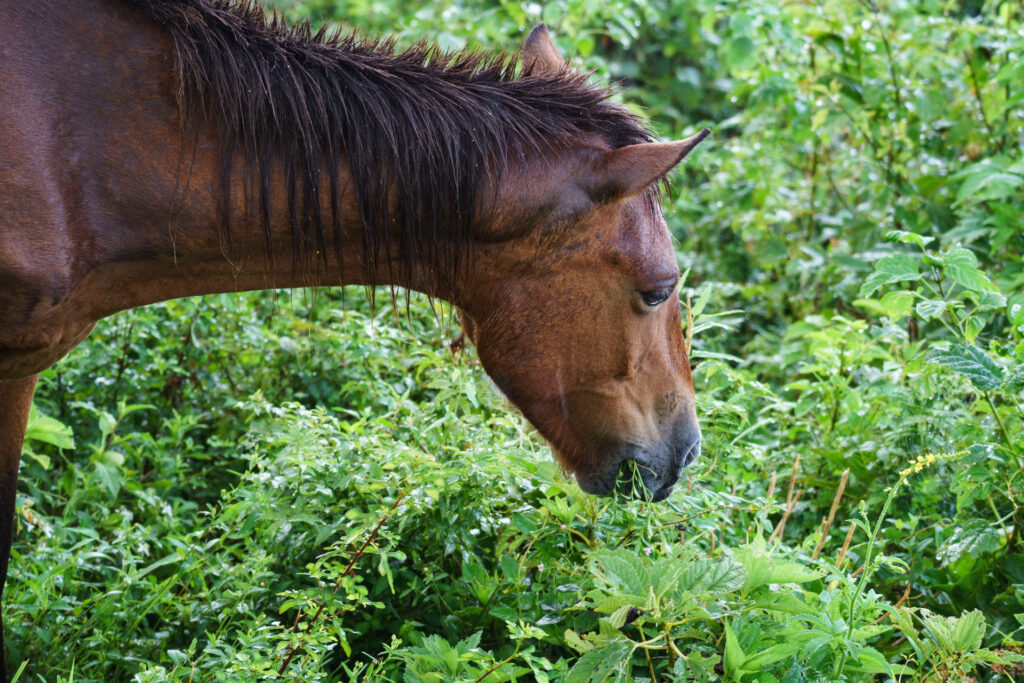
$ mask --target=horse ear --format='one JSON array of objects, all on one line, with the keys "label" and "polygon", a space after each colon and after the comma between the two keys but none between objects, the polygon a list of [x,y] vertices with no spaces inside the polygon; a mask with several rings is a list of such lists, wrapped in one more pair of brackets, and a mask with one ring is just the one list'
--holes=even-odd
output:
[{"label": "horse ear", "polygon": [[540,75],[551,75],[560,72],[564,67],[565,63],[552,40],[546,24],[540,23],[532,29],[526,40],[522,51],[524,71],[531,74]]},{"label": "horse ear", "polygon": [[711,133],[706,127],[698,133],[682,141],[670,142],[657,142],[636,144],[605,152],[597,159],[593,183],[590,189],[590,195],[596,201],[606,201],[610,199],[626,197],[636,194],[661,178],[682,161],[685,156]]}]

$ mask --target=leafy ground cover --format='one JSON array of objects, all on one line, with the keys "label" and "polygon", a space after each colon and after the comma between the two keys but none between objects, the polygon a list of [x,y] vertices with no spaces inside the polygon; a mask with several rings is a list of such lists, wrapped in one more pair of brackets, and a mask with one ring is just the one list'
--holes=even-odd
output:
[{"label": "leafy ground cover", "polygon": [[602,79],[623,81],[622,101],[644,105],[656,131],[675,138],[709,124],[717,133],[679,176],[667,209],[683,268],[705,452],[681,490],[659,506],[586,497],[557,471],[546,448],[494,390],[468,351],[451,355],[451,313],[413,296],[409,310],[381,292],[374,313],[360,289],[266,293],[176,301],[115,316],[41,381],[22,466],[17,535],[3,609],[11,661],[24,662],[21,681],[141,681],[372,680],[387,681],[1008,681],[1024,679],[1024,486],[1021,481],[1024,446],[1024,230],[1024,9],[1012,2],[830,0],[824,3],[563,0],[542,6],[479,0],[410,7],[388,0],[313,0],[283,6],[289,16],[334,20],[371,31],[396,31],[402,43],[428,34],[444,45],[514,49],[533,22],[549,21],[561,48]]}]

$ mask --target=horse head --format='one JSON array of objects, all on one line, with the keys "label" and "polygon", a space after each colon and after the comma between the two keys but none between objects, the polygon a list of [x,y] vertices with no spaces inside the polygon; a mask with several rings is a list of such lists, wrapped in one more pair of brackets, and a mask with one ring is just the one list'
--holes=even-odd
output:
[{"label": "horse head", "polygon": [[[487,212],[457,301],[465,333],[476,346],[482,365],[497,385],[546,438],[563,468],[574,475],[583,491],[604,495],[614,491],[657,501],[668,497],[686,465],[700,454],[701,432],[697,422],[689,362],[685,347],[677,287],[680,275],[671,238],[658,198],[656,184],[707,135],[707,131],[680,142],[648,142],[615,148],[597,136],[533,155],[504,177]],[[566,69],[543,24],[532,31],[522,52],[526,77],[542,78]],[[631,460],[637,467],[622,467]]]}]

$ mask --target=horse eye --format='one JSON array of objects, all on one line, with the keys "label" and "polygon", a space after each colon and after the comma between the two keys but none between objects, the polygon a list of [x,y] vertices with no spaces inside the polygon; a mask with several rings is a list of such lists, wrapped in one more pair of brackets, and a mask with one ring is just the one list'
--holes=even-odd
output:
[{"label": "horse eye", "polygon": [[671,295],[673,290],[670,288],[665,288],[654,290],[641,292],[641,297],[646,305],[652,307],[659,305],[668,299]]}]

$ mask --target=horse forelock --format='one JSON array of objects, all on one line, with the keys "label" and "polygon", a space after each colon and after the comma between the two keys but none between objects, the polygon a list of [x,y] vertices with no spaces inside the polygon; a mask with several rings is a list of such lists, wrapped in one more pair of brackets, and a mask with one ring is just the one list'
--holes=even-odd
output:
[{"label": "horse forelock", "polygon": [[[550,148],[599,135],[612,149],[650,140],[650,135],[636,116],[608,100],[610,90],[589,84],[587,76],[567,70],[556,75],[519,73],[517,55],[488,55],[471,49],[447,54],[424,41],[399,52],[392,39],[369,39],[336,30],[312,31],[307,21],[289,25],[276,13],[268,17],[260,6],[248,0],[128,0],[169,31],[174,44],[176,73],[185,125],[215,125],[219,141],[220,227],[229,241],[232,215],[242,207],[259,215],[271,261],[272,175],[282,170],[295,259],[319,258],[325,266],[330,241],[339,260],[344,243],[339,182],[340,165],[347,164],[360,214],[363,264],[367,275],[378,272],[378,265],[426,263],[441,277],[456,278],[472,229],[481,191],[527,155],[551,153]],[[232,184],[243,176],[248,207],[231,206]]]}]

